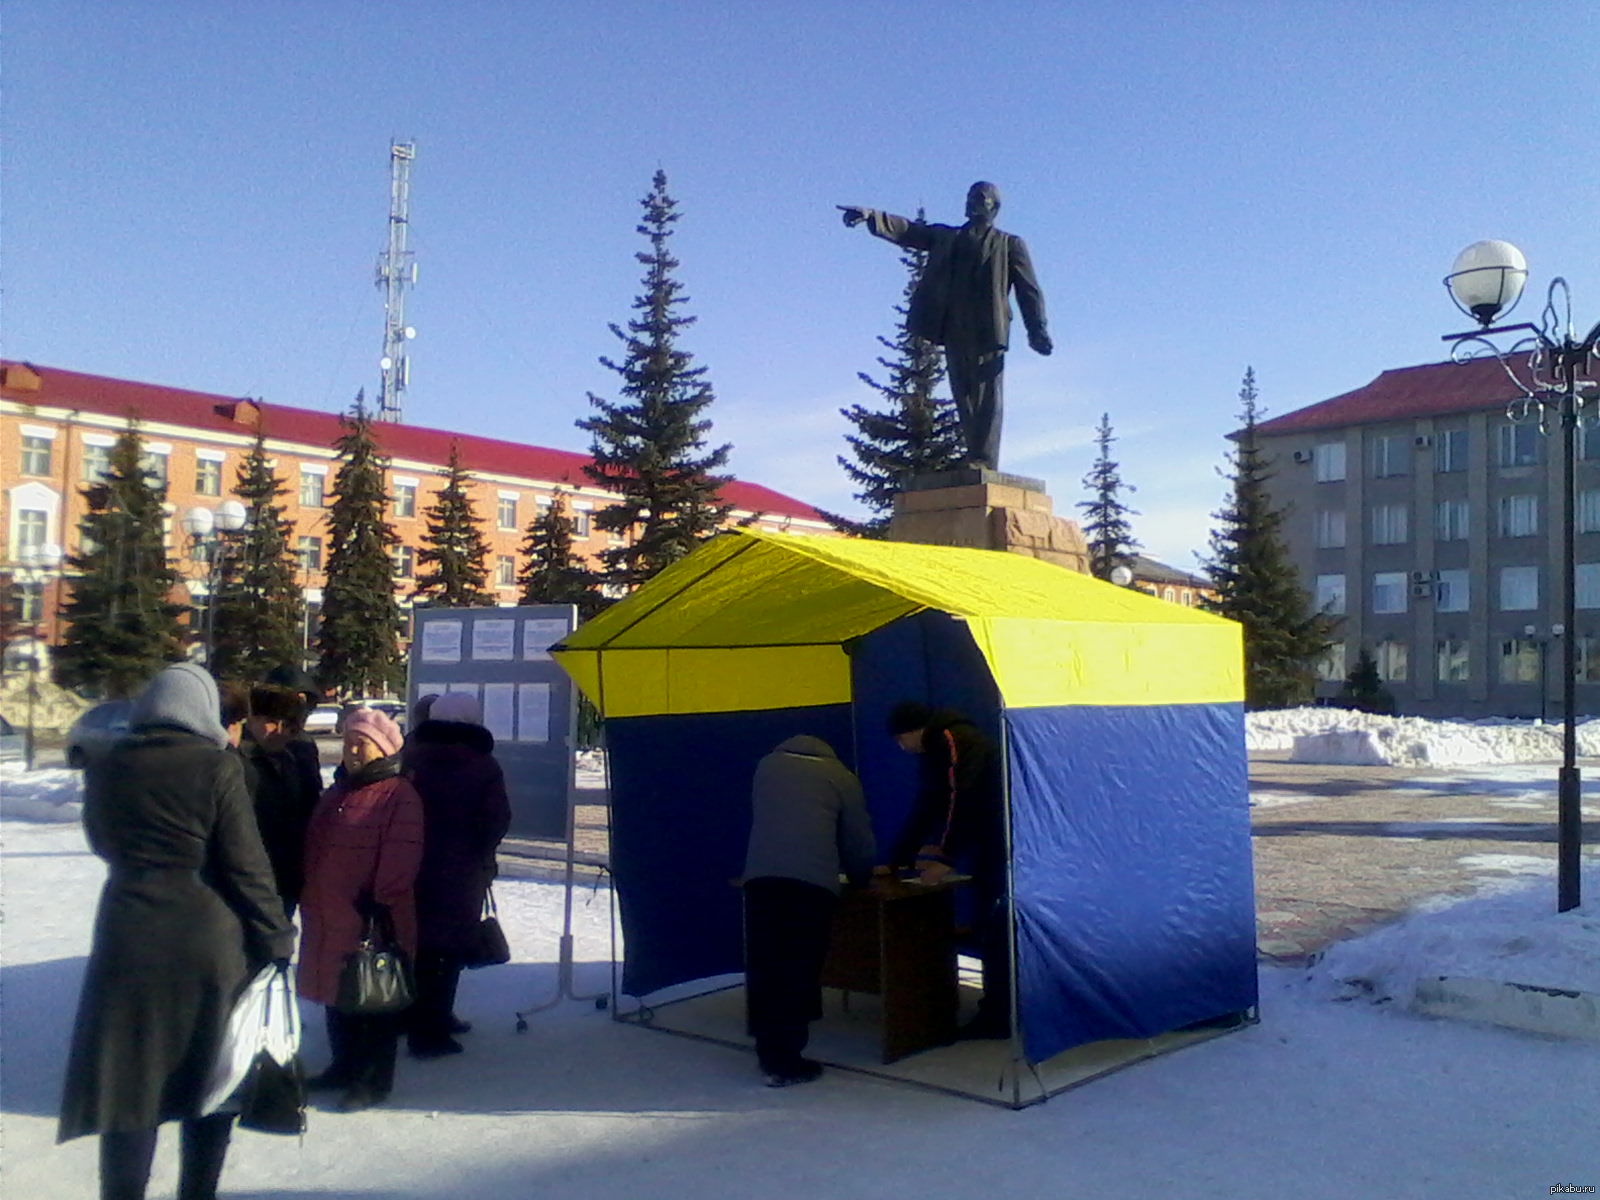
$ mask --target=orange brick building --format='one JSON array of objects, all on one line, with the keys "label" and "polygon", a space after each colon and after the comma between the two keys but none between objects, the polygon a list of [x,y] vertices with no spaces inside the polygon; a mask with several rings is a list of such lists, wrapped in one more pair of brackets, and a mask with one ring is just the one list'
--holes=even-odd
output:
[{"label": "orange brick building", "polygon": [[[326,520],[337,463],[333,446],[342,429],[336,414],[102,377],[12,361],[0,362],[0,527],[5,534],[3,573],[14,587],[28,547],[52,543],[76,553],[79,522],[87,507],[82,490],[106,469],[112,444],[136,420],[150,468],[167,483],[168,547],[194,598],[203,597],[205,568],[194,560],[180,519],[193,506],[215,508],[232,494],[239,468],[260,433],[288,492],[282,498],[308,606],[308,637],[318,609],[330,547]],[[582,472],[587,455],[401,424],[376,424],[377,439],[389,460],[390,520],[403,542],[395,554],[396,594],[409,602],[426,525],[424,512],[441,486],[452,444],[458,446],[489,548],[489,586],[502,603],[515,604],[524,530],[558,488],[566,492],[577,524],[576,548],[589,557],[622,540],[591,526],[590,514],[614,501],[615,496],[592,486]],[[754,517],[757,527],[827,534],[832,531],[813,507],[757,484],[734,480],[723,493],[737,521]],[[58,641],[62,583],[22,587],[22,628]]]}]

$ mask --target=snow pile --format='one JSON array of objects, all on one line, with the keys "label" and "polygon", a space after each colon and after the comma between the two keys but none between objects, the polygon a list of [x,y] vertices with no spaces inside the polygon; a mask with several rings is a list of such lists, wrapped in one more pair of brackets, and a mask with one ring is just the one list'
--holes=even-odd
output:
[{"label": "snow pile", "polygon": [[[1561,754],[1561,726],[1497,718],[1479,723],[1436,721],[1415,717],[1393,717],[1335,708],[1317,707],[1249,713],[1246,718],[1247,748],[1251,751],[1290,751],[1293,762],[1380,766],[1466,766],[1559,761]],[[1581,757],[1600,757],[1600,719],[1578,725],[1578,751]]]},{"label": "snow pile", "polygon": [[1582,882],[1586,903],[1566,913],[1557,913],[1552,861],[1520,856],[1494,856],[1495,861],[1475,865],[1515,871],[1518,877],[1487,882],[1471,898],[1439,897],[1424,904],[1403,920],[1351,941],[1335,944],[1312,968],[1307,980],[1313,992],[1323,998],[1411,1004],[1419,981],[1443,977],[1481,979],[1578,991],[1600,996],[1600,863],[1587,867]]},{"label": "snow pile", "polygon": [[82,772],[64,768],[26,772],[21,763],[0,765],[0,816],[35,821],[77,823],[81,818],[82,809],[81,800]]}]

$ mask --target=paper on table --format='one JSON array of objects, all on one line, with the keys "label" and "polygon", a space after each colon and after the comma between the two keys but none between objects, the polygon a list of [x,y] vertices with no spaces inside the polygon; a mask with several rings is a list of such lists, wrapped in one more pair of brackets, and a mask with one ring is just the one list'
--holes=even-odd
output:
[{"label": "paper on table", "polygon": [[523,623],[523,647],[522,656],[524,661],[543,661],[549,659],[548,648],[569,634],[568,622],[558,619],[524,619]]},{"label": "paper on table", "polygon": [[459,662],[461,658],[463,623],[458,620],[435,620],[424,623],[422,627],[422,661],[426,663]]},{"label": "paper on table", "polygon": [[545,683],[525,683],[517,685],[517,742],[549,742],[551,686]]},{"label": "paper on table", "polygon": [[511,661],[514,657],[515,620],[511,619],[479,619],[472,624],[472,658],[477,661]]},{"label": "paper on table", "polygon": [[514,741],[515,713],[515,683],[488,683],[483,686],[482,703],[483,725],[497,741]]}]

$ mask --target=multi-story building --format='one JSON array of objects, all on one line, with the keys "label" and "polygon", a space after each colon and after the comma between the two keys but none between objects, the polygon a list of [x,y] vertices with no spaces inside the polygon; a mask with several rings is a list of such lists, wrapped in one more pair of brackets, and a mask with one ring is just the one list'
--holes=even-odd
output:
[{"label": "multi-story building", "polygon": [[[112,445],[131,422],[137,422],[149,469],[167,484],[168,545],[195,598],[203,594],[205,567],[194,560],[182,528],[182,515],[193,507],[215,508],[232,493],[240,464],[260,434],[289,493],[280,500],[290,523],[308,610],[308,636],[317,616],[329,548],[326,519],[337,463],[333,446],[342,429],[335,414],[6,361],[0,363],[0,523],[5,535],[4,575],[13,575],[31,546],[53,543],[75,553],[79,522],[87,507],[83,490],[106,470]],[[377,441],[389,459],[390,519],[402,542],[395,552],[395,591],[407,603],[413,590],[427,509],[440,487],[452,446],[458,446],[489,547],[490,588],[503,603],[515,603],[526,526],[558,489],[566,493],[575,523],[575,549],[590,559],[622,539],[593,527],[590,515],[616,498],[591,484],[581,470],[587,455],[407,425],[376,424]],[[813,507],[757,484],[735,480],[724,491],[735,520],[751,520],[757,527],[815,533],[833,532]],[[22,625],[56,641],[62,583],[21,587]]]},{"label": "multi-story building", "polygon": [[1583,426],[1577,446],[1577,629],[1563,629],[1559,591],[1562,548],[1560,432],[1511,409],[1520,395],[1497,361],[1489,359],[1463,364],[1446,362],[1385,371],[1366,386],[1261,423],[1257,432],[1276,472],[1269,486],[1275,502],[1289,507],[1285,536],[1317,606],[1341,621],[1333,651],[1322,667],[1319,694],[1333,696],[1363,647],[1371,651],[1402,712],[1433,716],[1559,716],[1561,637],[1577,637],[1579,712],[1600,709],[1600,427]]},{"label": "multi-story building", "polygon": [[1188,607],[1198,606],[1203,600],[1215,598],[1216,594],[1208,580],[1195,574],[1181,570],[1143,555],[1134,555],[1131,586],[1167,601]]}]

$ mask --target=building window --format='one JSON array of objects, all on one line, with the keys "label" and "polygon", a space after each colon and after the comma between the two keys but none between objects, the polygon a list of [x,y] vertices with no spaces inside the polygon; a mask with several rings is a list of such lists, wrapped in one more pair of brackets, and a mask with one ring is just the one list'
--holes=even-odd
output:
[{"label": "building window", "polygon": [[1346,532],[1345,513],[1343,509],[1320,510],[1316,515],[1315,534],[1317,548],[1343,548],[1346,544]]},{"label": "building window", "polygon": [[1371,510],[1372,542],[1377,545],[1392,545],[1405,543],[1408,539],[1408,510],[1405,504],[1386,504],[1376,506]]},{"label": "building window", "polygon": [[1538,567],[1534,566],[1501,567],[1499,577],[1500,607],[1501,611],[1527,611],[1537,609],[1539,602],[1539,590]]},{"label": "building window", "polygon": [[22,437],[21,470],[22,475],[49,476],[52,470],[52,439],[40,436],[25,435]]},{"label": "building window", "polygon": [[311,536],[299,536],[297,546],[297,555],[300,567],[304,571],[311,572],[320,570],[322,566],[322,542],[319,537]]},{"label": "building window", "polygon": [[17,620],[24,625],[33,625],[43,620],[44,611],[43,594],[44,584],[39,581],[20,585],[18,597]]},{"label": "building window", "polygon": [[49,514],[46,510],[30,509],[18,509],[16,520],[16,557],[20,558],[26,550],[46,544],[48,537]]},{"label": "building window", "polygon": [[518,502],[517,497],[501,495],[498,500],[497,511],[497,527],[502,530],[517,530]]},{"label": "building window", "polygon": [[1440,500],[1436,506],[1436,540],[1441,541],[1463,540],[1468,537],[1469,515],[1469,502],[1464,499]]},{"label": "building window", "polygon": [[82,449],[81,470],[81,480],[86,483],[97,483],[110,473],[112,447],[106,446],[85,444]]},{"label": "building window", "polygon": [[1513,638],[1502,641],[1500,651],[1500,683],[1535,683],[1539,680],[1541,653],[1539,643],[1529,638]]},{"label": "building window", "polygon": [[1586,422],[1579,425],[1577,448],[1579,458],[1583,460],[1591,460],[1600,459],[1600,425]]},{"label": "building window", "polygon": [[198,459],[196,466],[196,477],[195,490],[198,495],[221,496],[223,462],[209,459]]},{"label": "building window", "polygon": [[1372,476],[1377,478],[1401,476],[1409,473],[1410,439],[1403,435],[1384,435],[1375,437],[1371,445],[1372,463]]},{"label": "building window", "polygon": [[1379,614],[1402,613],[1406,611],[1407,577],[1405,572],[1380,572],[1373,575],[1372,611]]},{"label": "building window", "polygon": [[1387,640],[1378,643],[1375,656],[1378,673],[1381,679],[1386,682],[1405,682],[1408,678],[1408,648],[1406,643]]},{"label": "building window", "polygon": [[1501,537],[1512,537],[1535,536],[1538,531],[1538,496],[1531,494],[1500,497],[1499,506],[1499,532]]},{"label": "building window", "polygon": [[168,456],[167,452],[147,451],[141,456],[140,465],[143,472],[150,479],[152,486],[160,488],[166,487],[168,483]]},{"label": "building window", "polygon": [[1314,464],[1315,478],[1317,482],[1343,481],[1346,477],[1346,448],[1344,442],[1332,442],[1317,445],[1314,449]]},{"label": "building window", "polygon": [[1578,493],[1577,498],[1576,511],[1577,531],[1584,533],[1600,532],[1600,490],[1586,490]]},{"label": "building window", "polygon": [[1576,682],[1589,683],[1600,682],[1600,639],[1592,636],[1579,636],[1576,647],[1577,661],[1575,676]]},{"label": "building window", "polygon": [[1574,571],[1575,605],[1579,608],[1600,608],[1600,563],[1575,564]]},{"label": "building window", "polygon": [[574,523],[573,536],[580,538],[586,538],[592,535],[592,515],[589,510],[574,510],[572,515]]},{"label": "building window", "polygon": [[416,514],[417,485],[411,484],[404,484],[396,483],[394,497],[394,517],[399,518],[414,518]]},{"label": "building window", "polygon": [[1340,682],[1345,680],[1347,676],[1345,642],[1330,643],[1325,653],[1316,661],[1315,668],[1318,679],[1327,682]]},{"label": "building window", "polygon": [[1463,639],[1447,637],[1436,641],[1436,670],[1438,682],[1460,683],[1469,681],[1469,661],[1467,644]]},{"label": "building window", "polygon": [[1346,613],[1346,589],[1345,576],[1341,574],[1321,574],[1316,577],[1315,586],[1316,607],[1319,612],[1339,615]]},{"label": "building window", "polygon": [[1438,570],[1435,585],[1435,611],[1440,612],[1465,612],[1469,610],[1470,602],[1469,572],[1464,569]]},{"label": "building window", "polygon": [[415,552],[413,547],[405,545],[397,546],[392,552],[393,566],[393,573],[397,578],[408,579],[414,577],[415,565]]},{"label": "building window", "polygon": [[1498,466],[1511,467],[1533,465],[1538,462],[1538,427],[1530,423],[1509,423],[1498,427]]},{"label": "building window", "polygon": [[514,587],[516,582],[516,566],[515,557],[511,555],[499,555],[496,561],[496,586],[505,588]]},{"label": "building window", "polygon": [[299,502],[302,507],[313,508],[320,508],[325,506],[325,497],[326,475],[320,471],[314,472],[302,468],[300,475],[299,494]]},{"label": "building window", "polygon": [[1437,431],[1434,435],[1434,456],[1436,472],[1443,473],[1464,471],[1467,466],[1468,431],[1463,429]]}]

